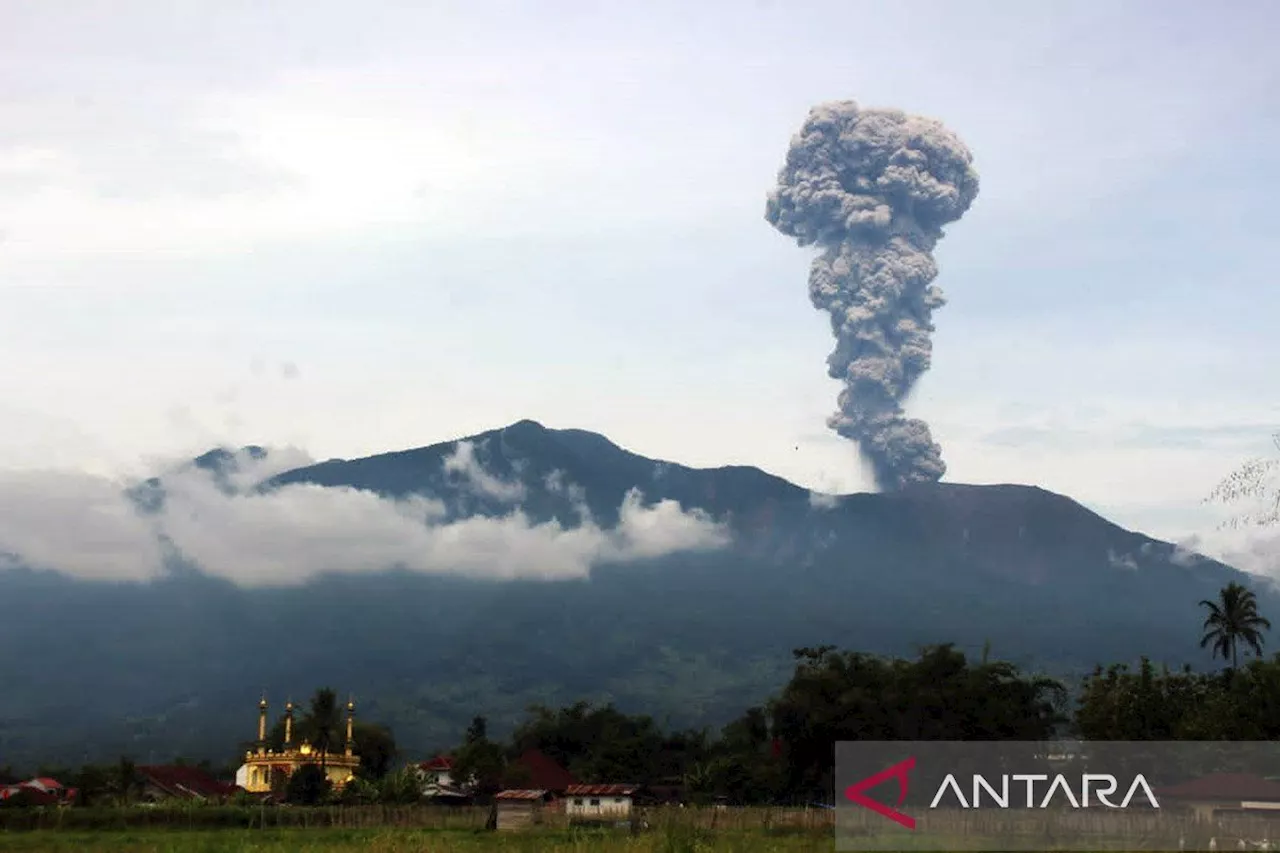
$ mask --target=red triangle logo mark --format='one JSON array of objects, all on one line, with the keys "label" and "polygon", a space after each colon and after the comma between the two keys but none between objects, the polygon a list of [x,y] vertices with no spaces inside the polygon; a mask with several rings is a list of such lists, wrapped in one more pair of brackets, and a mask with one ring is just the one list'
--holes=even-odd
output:
[{"label": "red triangle logo mark", "polygon": [[849,801],[864,807],[909,829],[915,830],[916,824],[915,819],[867,796],[864,792],[892,779],[896,779],[899,784],[899,795],[897,805],[901,806],[907,796],[910,770],[914,768],[916,761],[915,757],[910,757],[854,784],[845,789],[844,795]]}]

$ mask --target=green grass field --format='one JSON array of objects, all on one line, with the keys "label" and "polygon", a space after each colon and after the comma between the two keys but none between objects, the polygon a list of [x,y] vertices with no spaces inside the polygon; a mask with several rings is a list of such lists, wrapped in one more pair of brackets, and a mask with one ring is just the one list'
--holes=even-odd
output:
[{"label": "green grass field", "polygon": [[733,853],[831,853],[834,839],[829,832],[790,832],[763,830],[734,830],[702,831],[675,826],[633,836],[621,830],[534,830],[506,833],[465,830],[424,830],[387,828],[359,830],[333,828],[244,830],[240,829],[186,830],[149,829],[135,830],[0,832],[0,853],[74,853],[78,851],[103,851],[107,853],[322,853],[365,851],[369,853],[481,853],[485,851],[543,853]]},{"label": "green grass field", "polygon": [[[569,826],[563,814],[544,813],[536,824],[501,832],[483,830],[489,812],[486,808],[446,809],[431,807],[276,808],[200,806],[161,808],[98,808],[16,811],[0,814],[0,853],[72,853],[77,850],[116,853],[351,853],[479,853],[483,851],[539,853],[770,853],[833,853],[836,841],[831,812],[802,809],[658,809],[645,812],[634,834],[626,824],[593,827]],[[975,851],[1000,848],[996,839],[946,832],[904,836],[859,836],[863,849]]]}]

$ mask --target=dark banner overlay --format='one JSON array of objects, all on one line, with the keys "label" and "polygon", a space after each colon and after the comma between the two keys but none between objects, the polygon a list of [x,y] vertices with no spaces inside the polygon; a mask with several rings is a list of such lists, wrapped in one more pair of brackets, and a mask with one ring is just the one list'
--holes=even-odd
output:
[{"label": "dark banner overlay", "polygon": [[837,743],[835,752],[836,844],[838,850],[931,851],[1151,850],[1186,851],[1280,850],[1280,742],[904,742],[858,741]]}]

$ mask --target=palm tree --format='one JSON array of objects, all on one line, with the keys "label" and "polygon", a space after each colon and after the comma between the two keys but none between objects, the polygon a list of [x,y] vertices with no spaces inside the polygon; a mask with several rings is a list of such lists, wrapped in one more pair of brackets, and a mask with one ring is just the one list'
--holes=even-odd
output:
[{"label": "palm tree", "polygon": [[337,741],[341,721],[335,692],[327,687],[316,691],[310,702],[310,710],[305,721],[305,729],[311,733],[313,746],[320,751],[321,766],[322,770],[326,769],[328,750]]},{"label": "palm tree", "polygon": [[1231,660],[1231,669],[1236,671],[1238,664],[1238,645],[1243,642],[1257,655],[1261,655],[1263,642],[1262,631],[1271,629],[1271,622],[1257,613],[1257,601],[1254,592],[1237,583],[1233,582],[1220,590],[1218,601],[1202,600],[1199,604],[1209,610],[1203,626],[1204,633],[1200,643],[1202,648],[1211,647],[1214,655]]},{"label": "palm tree", "polygon": [[113,773],[112,786],[120,803],[127,804],[135,793],[139,793],[144,787],[144,781],[132,760],[125,757],[121,757]]}]

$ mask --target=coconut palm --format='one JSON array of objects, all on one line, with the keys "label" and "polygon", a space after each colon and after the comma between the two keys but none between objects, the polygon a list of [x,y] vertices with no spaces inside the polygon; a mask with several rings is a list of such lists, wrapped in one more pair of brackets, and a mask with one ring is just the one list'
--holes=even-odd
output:
[{"label": "coconut palm", "polygon": [[1202,648],[1211,647],[1214,656],[1230,660],[1232,670],[1238,669],[1238,650],[1241,642],[1260,657],[1263,643],[1262,631],[1271,629],[1271,623],[1258,613],[1255,593],[1238,583],[1232,582],[1220,590],[1218,601],[1203,600],[1199,603],[1209,611],[1203,625],[1203,634],[1200,644]]},{"label": "coconut palm", "polygon": [[336,695],[332,689],[323,688],[316,691],[311,700],[309,712],[304,721],[304,727],[312,739],[312,746],[320,752],[321,769],[327,768],[327,755],[331,747],[338,741],[341,722]]}]

